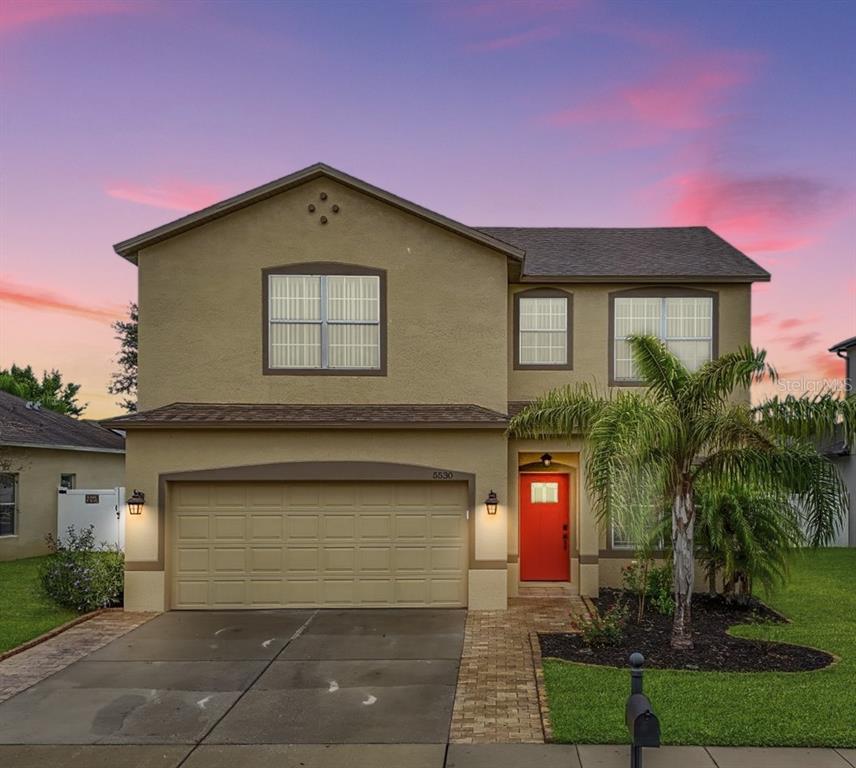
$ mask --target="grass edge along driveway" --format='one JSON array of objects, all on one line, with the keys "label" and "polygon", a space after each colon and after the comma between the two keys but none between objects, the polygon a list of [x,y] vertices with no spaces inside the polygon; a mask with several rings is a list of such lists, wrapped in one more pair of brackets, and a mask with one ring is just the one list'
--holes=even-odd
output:
[{"label": "grass edge along driveway", "polygon": [[[644,685],[661,723],[663,744],[687,745],[856,747],[856,549],[828,549],[802,552],[794,556],[788,584],[763,600],[791,619],[791,624],[774,626],[740,625],[730,629],[737,636],[813,646],[836,655],[841,660],[824,670],[795,673],[727,673],[666,670],[645,671]],[[625,743],[624,706],[629,687],[628,671],[544,659],[544,672],[555,741],[579,743]]]},{"label": "grass edge along driveway", "polygon": [[46,557],[33,557],[24,559],[0,562],[0,654],[75,618],[78,614],[73,610],[60,607],[42,592],[38,574],[39,565]]}]

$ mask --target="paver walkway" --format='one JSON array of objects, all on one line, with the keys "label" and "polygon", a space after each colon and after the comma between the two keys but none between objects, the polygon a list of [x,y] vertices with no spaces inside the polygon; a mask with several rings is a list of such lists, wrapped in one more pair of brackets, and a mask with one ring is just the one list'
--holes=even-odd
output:
[{"label": "paver walkway", "polygon": [[543,743],[549,730],[549,722],[542,722],[542,713],[547,718],[547,710],[538,699],[543,693],[543,681],[539,681],[540,671],[540,652],[536,645],[534,649],[531,634],[535,632],[568,631],[572,613],[583,614],[587,609],[580,597],[528,597],[509,599],[508,611],[473,611],[468,613],[449,742],[465,744],[486,743]]},{"label": "paver walkway", "polygon": [[151,619],[158,614],[117,611],[106,611],[78,624],[47,640],[0,662],[0,703],[59,671]]}]

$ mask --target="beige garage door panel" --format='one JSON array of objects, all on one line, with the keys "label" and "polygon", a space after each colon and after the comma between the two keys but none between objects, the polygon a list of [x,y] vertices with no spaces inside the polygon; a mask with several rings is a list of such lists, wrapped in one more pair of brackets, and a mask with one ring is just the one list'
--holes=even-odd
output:
[{"label": "beige garage door panel", "polygon": [[467,536],[466,512],[467,488],[462,483],[245,483],[175,484],[170,493],[170,515],[172,608],[211,608],[311,606],[466,606]]}]

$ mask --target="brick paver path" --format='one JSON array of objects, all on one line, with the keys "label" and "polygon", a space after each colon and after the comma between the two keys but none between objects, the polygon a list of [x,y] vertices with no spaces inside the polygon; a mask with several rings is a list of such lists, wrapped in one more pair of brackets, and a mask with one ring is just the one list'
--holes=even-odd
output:
[{"label": "brick paver path", "polygon": [[153,613],[139,613],[119,611],[107,611],[78,624],[47,640],[0,662],[0,702],[8,699],[130,631],[157,615]]},{"label": "brick paver path", "polygon": [[543,694],[539,649],[533,646],[534,632],[569,631],[571,613],[583,614],[588,610],[579,597],[529,597],[509,599],[508,611],[474,611],[468,613],[449,741],[456,743],[543,743],[549,730],[546,705],[543,710],[538,696]]}]

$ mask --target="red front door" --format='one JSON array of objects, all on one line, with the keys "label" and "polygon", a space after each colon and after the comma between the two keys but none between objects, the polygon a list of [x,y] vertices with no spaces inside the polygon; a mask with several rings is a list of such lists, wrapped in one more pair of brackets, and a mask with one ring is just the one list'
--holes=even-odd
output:
[{"label": "red front door", "polygon": [[569,581],[570,569],[569,476],[563,474],[542,473],[520,475],[520,557],[521,581]]}]

